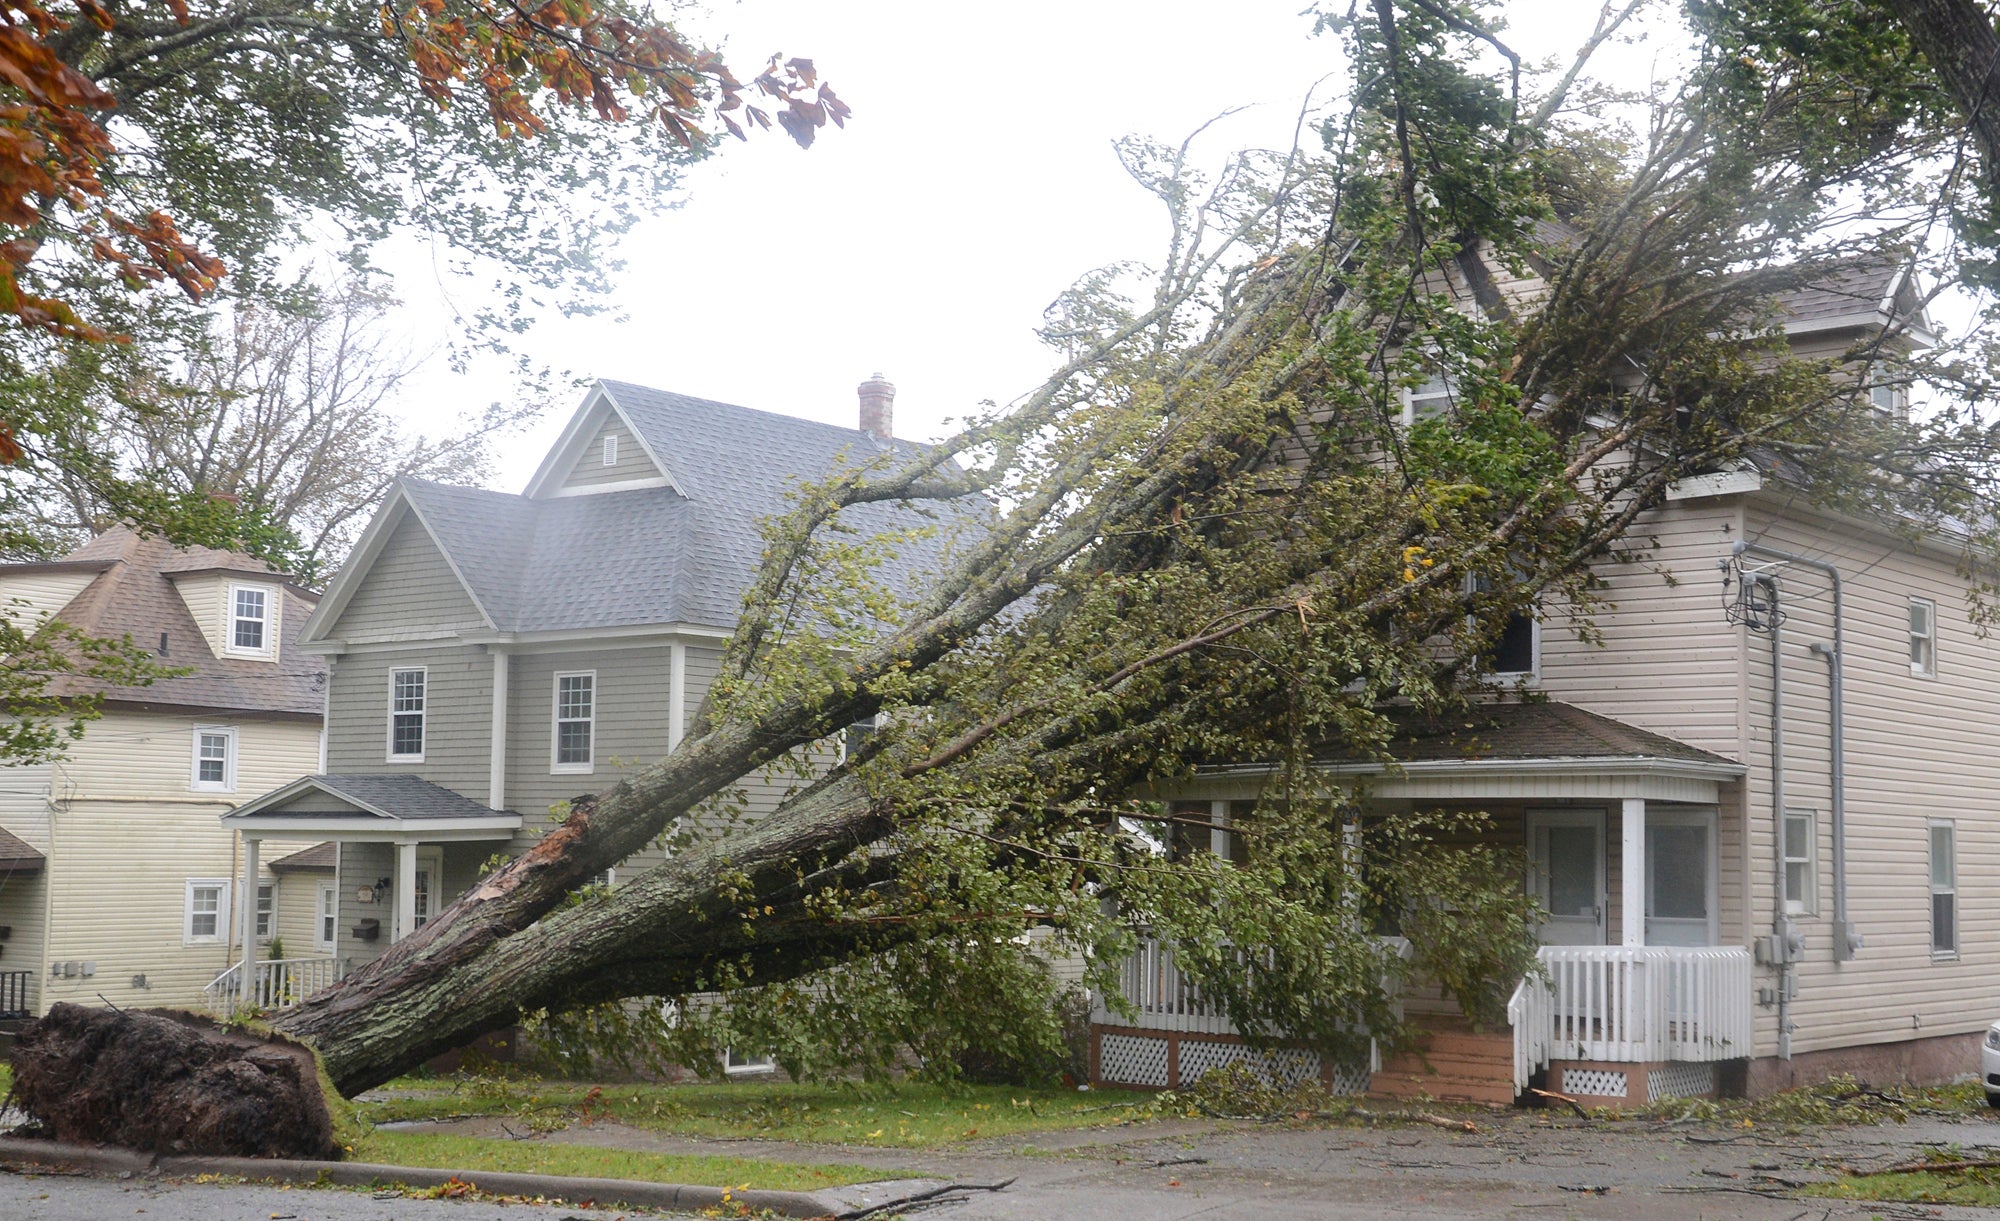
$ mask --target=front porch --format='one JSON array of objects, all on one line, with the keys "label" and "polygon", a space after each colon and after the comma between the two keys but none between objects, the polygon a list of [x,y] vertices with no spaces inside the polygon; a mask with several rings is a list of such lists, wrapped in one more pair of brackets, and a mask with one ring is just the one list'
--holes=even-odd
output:
[{"label": "front porch", "polygon": [[[1269,1077],[1315,1075],[1333,1089],[1506,1104],[1539,1087],[1603,1105],[1642,1105],[1662,1098],[1717,1093],[1736,1079],[1725,1066],[1752,1056],[1754,971],[1743,914],[1724,910],[1724,895],[1741,895],[1741,764],[1569,705],[1545,702],[1484,707],[1444,725],[1406,722],[1391,745],[1397,764],[1329,759],[1320,766],[1333,778],[1359,786],[1367,809],[1383,812],[1459,807],[1488,814],[1486,842],[1519,850],[1528,862],[1525,884],[1544,910],[1538,968],[1512,992],[1505,1030],[1475,1030],[1438,990],[1412,982],[1398,1001],[1405,1015],[1430,1034],[1412,1051],[1365,1065],[1326,1065],[1304,1050],[1261,1061],[1172,965],[1172,947],[1147,941],[1125,966],[1120,993],[1137,1015],[1124,1019],[1099,997],[1092,1024],[1092,1073],[1105,1084],[1177,1089],[1218,1064],[1248,1057]],[[1213,851],[1231,856],[1231,820],[1250,816],[1269,769],[1215,769],[1170,796],[1179,819],[1210,824]]]},{"label": "front porch", "polygon": [[317,883],[315,943],[325,952],[306,958],[256,960],[249,905],[243,905],[238,943],[251,949],[204,990],[209,1008],[224,1018],[243,1008],[286,1008],[333,984],[417,930],[474,881],[485,858],[510,847],[523,822],[518,813],[492,809],[413,775],[312,775],[260,797],[221,817],[224,827],[242,833],[242,893],[254,893],[265,842],[293,847],[330,844],[330,882]]},{"label": "front porch", "polygon": [[1091,1016],[1090,1065],[1094,1084],[1176,1090],[1193,1084],[1208,1071],[1240,1062],[1279,1084],[1314,1078],[1335,1094],[1388,1094],[1496,1104],[1512,1103],[1534,1086],[1577,1097],[1587,1105],[1637,1106],[1667,1098],[1714,1095],[1725,1085],[1726,1065],[1748,1058],[1751,1045],[1752,960],[1742,947],[1545,946],[1537,953],[1543,977],[1522,979],[1507,1006],[1508,1029],[1480,1031],[1440,1008],[1419,1021],[1431,1030],[1416,1052],[1341,1065],[1303,1047],[1259,1054],[1244,1041],[1219,1007],[1208,1001],[1175,965],[1171,944],[1147,937],[1121,969],[1120,995],[1136,1012],[1128,1017],[1096,997]]}]

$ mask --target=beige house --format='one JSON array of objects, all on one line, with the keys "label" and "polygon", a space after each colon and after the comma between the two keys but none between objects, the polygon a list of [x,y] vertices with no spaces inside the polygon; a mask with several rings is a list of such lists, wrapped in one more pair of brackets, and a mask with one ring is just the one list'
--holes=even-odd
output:
[{"label": "beige house", "polygon": [[200,1006],[207,988],[242,956],[235,914],[246,914],[256,954],[267,955],[275,935],[288,953],[312,953],[311,914],[294,895],[279,895],[278,875],[259,870],[243,886],[239,840],[216,819],[242,799],[317,768],[324,683],[323,663],[297,647],[316,596],[247,554],[174,547],[119,526],[56,562],[0,565],[0,604],[29,625],[57,618],[94,636],[129,638],[186,673],[143,688],[101,689],[104,713],[58,762],[0,769],[0,1012],[35,1016],[57,1001],[126,1006]]},{"label": "beige house", "polygon": [[[1508,1031],[1465,1030],[1435,995],[1404,998],[1437,1032],[1431,1055],[1369,1066],[1291,1065],[1356,1090],[1510,1101],[1531,1084],[1621,1105],[1713,1091],[1760,1093],[1844,1071],[1878,1082],[1945,1079],[1978,1069],[1977,1040],[2000,1013],[2000,893],[1983,885],[2000,855],[2000,645],[1971,624],[1959,542],[1811,512],[1783,481],[1750,467],[1685,480],[1630,531],[1650,544],[1645,565],[1604,563],[1599,645],[1582,642],[1559,605],[1510,626],[1493,660],[1496,702],[1468,721],[1402,724],[1392,769],[1327,759],[1328,773],[1359,785],[1373,809],[1461,807],[1490,812],[1497,841],[1526,851],[1530,888],[1550,915],[1540,929],[1549,986],[1525,980],[1512,999]],[[1181,985],[1170,947],[1148,944],[1125,970],[1125,993],[1142,1011],[1136,1022],[1099,1007],[1093,1046],[1100,1081],[1166,1086],[1247,1054],[1225,1018]],[[1921,343],[1925,323],[1904,271],[1862,267],[1781,303],[1795,350],[1835,353],[1890,326]],[[1176,795],[1185,811],[1206,812],[1223,847],[1232,803],[1255,799],[1265,772],[1222,768]],[[1900,388],[1877,386],[1869,397],[1879,411],[1902,410]]]}]

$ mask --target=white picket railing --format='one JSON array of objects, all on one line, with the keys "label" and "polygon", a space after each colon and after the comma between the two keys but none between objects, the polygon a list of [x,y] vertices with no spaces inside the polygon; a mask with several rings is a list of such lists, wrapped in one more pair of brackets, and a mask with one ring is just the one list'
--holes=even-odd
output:
[{"label": "white picket railing", "polygon": [[345,958],[315,957],[303,959],[280,959],[253,962],[250,988],[246,996],[242,986],[242,964],[238,963],[216,977],[203,991],[210,1011],[225,1019],[240,1009],[273,1009],[288,1008],[345,977],[349,963]]},{"label": "white picket railing", "polygon": [[[1220,1004],[1205,997],[1176,963],[1172,944],[1156,938],[1141,937],[1135,950],[1120,967],[1119,992],[1137,1011],[1131,1018],[1117,1012],[1099,998],[1093,1006],[1092,1020],[1101,1024],[1175,1032],[1232,1035],[1238,1033]],[[1409,943],[1401,938],[1382,938],[1382,942],[1392,954],[1406,959],[1409,955]]]},{"label": "white picket railing", "polygon": [[1629,1063],[1655,1061],[1716,1061],[1748,1057],[1751,1047],[1753,960],[1742,947],[1657,947],[1549,946],[1538,951],[1548,979],[1525,979],[1509,1001],[1508,1014],[1515,1030],[1515,1080],[1522,1089],[1532,1073],[1555,1058]]}]

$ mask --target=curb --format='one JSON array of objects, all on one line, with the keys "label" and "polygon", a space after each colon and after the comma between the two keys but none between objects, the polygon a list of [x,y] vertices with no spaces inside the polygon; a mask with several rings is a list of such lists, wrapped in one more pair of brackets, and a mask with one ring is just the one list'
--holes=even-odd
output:
[{"label": "curb", "polygon": [[439,1169],[367,1163],[196,1156],[154,1156],[120,1148],[0,1137],[0,1161],[21,1162],[101,1174],[191,1176],[204,1174],[238,1176],[257,1181],[364,1187],[389,1182],[432,1188],[455,1179],[494,1194],[551,1197],[574,1203],[584,1202],[692,1211],[730,1204],[796,1218],[830,1217],[844,1208],[810,1193],[769,1190],[738,1191],[710,1186],[500,1172]]}]

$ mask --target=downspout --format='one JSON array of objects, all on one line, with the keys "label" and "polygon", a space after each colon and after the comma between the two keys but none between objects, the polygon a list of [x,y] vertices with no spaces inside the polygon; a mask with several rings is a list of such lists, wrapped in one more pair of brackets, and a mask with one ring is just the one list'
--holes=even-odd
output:
[{"label": "downspout", "polygon": [[1811,651],[1829,661],[1830,838],[1833,892],[1833,948],[1835,962],[1851,961],[1866,942],[1849,921],[1845,848],[1844,775],[1844,626],[1842,577],[1837,567],[1831,563],[1740,540],[1735,547],[1736,554],[1751,553],[1810,568],[1828,576],[1832,594],[1833,639],[1830,647],[1823,643],[1812,644]]},{"label": "downspout", "polygon": [[1760,575],[1754,578],[1765,585],[1770,594],[1772,654],[1771,751],[1773,822],[1774,913],[1772,926],[1774,949],[1772,956],[1777,968],[1777,1003],[1778,1057],[1783,1060],[1790,1060],[1792,1027],[1789,1012],[1792,984],[1791,926],[1785,904],[1785,860],[1783,848],[1785,831],[1782,641],[1782,615],[1778,582],[1772,576]]}]

